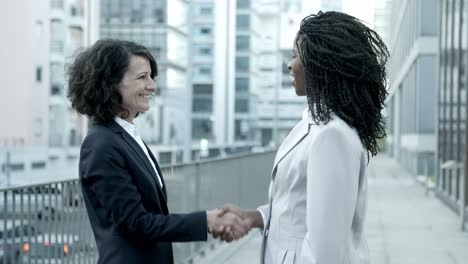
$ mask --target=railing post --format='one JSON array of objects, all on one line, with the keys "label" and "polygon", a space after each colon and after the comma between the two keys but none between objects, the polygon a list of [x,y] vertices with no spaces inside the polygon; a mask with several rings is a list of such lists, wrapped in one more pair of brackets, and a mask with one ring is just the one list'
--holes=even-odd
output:
[{"label": "railing post", "polygon": [[461,178],[460,185],[461,185],[460,192],[460,212],[461,230],[463,231],[465,230],[466,210],[466,191],[465,184],[466,178],[465,169],[463,168],[461,168],[462,172],[461,174]]},{"label": "railing post", "polygon": [[7,150],[6,155],[5,171],[6,177],[6,186],[10,187],[11,185],[11,154],[9,150]]}]

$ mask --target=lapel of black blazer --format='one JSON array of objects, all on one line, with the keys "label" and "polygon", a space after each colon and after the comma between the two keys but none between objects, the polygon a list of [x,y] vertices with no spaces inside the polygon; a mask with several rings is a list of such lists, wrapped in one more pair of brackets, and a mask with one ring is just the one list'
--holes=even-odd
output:
[{"label": "lapel of black blazer", "polygon": [[164,197],[167,203],[167,197],[166,184],[160,168],[158,163],[156,159],[151,151],[147,145],[143,142],[151,158],[154,163],[158,173],[161,179],[163,186],[162,190],[165,197]]},{"label": "lapel of black blazer", "polygon": [[[167,205],[166,197],[163,190],[162,190],[158,180],[156,174],[145,153],[131,135],[129,135],[117,122],[113,121],[109,124],[110,128],[117,133],[121,133],[122,137],[137,154],[151,175],[159,192],[160,192],[164,202],[164,207],[168,206]],[[151,153],[150,153],[157,168],[162,181],[162,175],[156,162],[154,158]],[[165,185],[163,181],[163,185]]]}]

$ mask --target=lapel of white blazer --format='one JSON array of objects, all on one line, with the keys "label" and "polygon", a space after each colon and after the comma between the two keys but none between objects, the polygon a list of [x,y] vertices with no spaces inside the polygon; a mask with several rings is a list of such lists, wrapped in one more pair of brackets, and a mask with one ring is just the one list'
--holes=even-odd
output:
[{"label": "lapel of white blazer", "polygon": [[310,123],[308,119],[303,119],[296,125],[288,135],[279,148],[277,154],[275,158],[274,165],[272,171],[272,175],[274,179],[275,176],[275,171],[278,164],[292,149],[308,135],[309,131]]}]

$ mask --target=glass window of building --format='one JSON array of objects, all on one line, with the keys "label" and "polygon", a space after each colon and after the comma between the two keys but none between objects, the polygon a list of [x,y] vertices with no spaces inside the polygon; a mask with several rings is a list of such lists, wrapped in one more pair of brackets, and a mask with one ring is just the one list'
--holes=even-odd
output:
[{"label": "glass window of building", "polygon": [[192,135],[193,139],[212,139],[213,137],[213,124],[211,120],[209,119],[193,119],[192,122]]},{"label": "glass window of building", "polygon": [[247,77],[236,77],[235,82],[236,93],[237,92],[244,92],[249,91],[249,78]]},{"label": "glass window of building", "polygon": [[212,30],[210,30],[212,29],[207,27],[203,27],[201,28],[200,29],[200,34],[205,35],[211,35]]},{"label": "glass window of building", "polygon": [[250,36],[237,36],[236,39],[236,50],[241,51],[248,51],[250,48]]},{"label": "glass window of building", "polygon": [[202,94],[207,95],[211,95],[213,91],[213,85],[211,84],[194,84],[193,87],[193,91],[194,95],[198,95]]},{"label": "glass window of building", "polygon": [[61,86],[59,84],[53,83],[55,84],[51,84],[51,88],[50,93],[52,95],[60,95],[61,93]]},{"label": "glass window of building", "polygon": [[51,37],[51,51],[54,52],[62,53],[64,50],[65,31],[65,27],[63,23],[59,20],[52,20],[51,23],[51,33],[50,31]]},{"label": "glass window of building", "polygon": [[208,47],[203,47],[199,49],[199,53],[203,55],[212,55],[212,49]]},{"label": "glass window of building", "polygon": [[54,8],[59,9],[63,9],[63,0],[51,0],[51,7]]},{"label": "glass window of building", "polygon": [[282,65],[282,70],[283,74],[288,74],[289,76],[289,72],[288,65],[287,64],[283,62]]},{"label": "glass window of building", "polygon": [[202,65],[198,67],[198,73],[201,75],[211,75],[212,69],[211,65]]},{"label": "glass window of building", "polygon": [[211,113],[212,111],[212,101],[213,101],[211,96],[202,96],[196,95],[198,96],[194,96],[193,101],[192,111],[198,113],[202,112],[203,113]]},{"label": "glass window of building", "polygon": [[236,98],[235,105],[235,112],[238,113],[245,113],[249,112],[249,100],[246,98]]},{"label": "glass window of building", "polygon": [[42,68],[41,66],[37,66],[36,69],[36,81],[38,82],[42,82]]},{"label": "glass window of building", "polygon": [[213,33],[212,30],[212,26],[208,25],[194,25],[193,30],[194,39],[198,39],[196,40],[203,39],[207,39],[211,38]]},{"label": "glass window of building", "polygon": [[50,79],[52,84],[64,84],[64,68],[63,64],[54,62],[50,64]]},{"label": "glass window of building", "polygon": [[250,68],[250,62],[249,57],[237,57],[236,60],[236,71],[239,72],[249,72]]},{"label": "glass window of building", "polygon": [[213,8],[210,6],[201,6],[199,10],[199,13],[202,15],[212,15],[213,13]]},{"label": "glass window of building", "polygon": [[213,51],[211,45],[207,44],[195,44],[194,46],[194,50],[197,55],[204,56],[211,56]]},{"label": "glass window of building", "polygon": [[250,8],[250,0],[237,0],[237,8],[242,9],[246,9]]},{"label": "glass window of building", "polygon": [[248,130],[247,125],[247,121],[243,120],[235,120],[235,140],[243,140],[247,139],[247,132]]},{"label": "glass window of building", "polygon": [[237,26],[236,24],[237,29],[239,29],[248,30],[250,27],[250,15],[246,14],[238,14],[237,17]]}]

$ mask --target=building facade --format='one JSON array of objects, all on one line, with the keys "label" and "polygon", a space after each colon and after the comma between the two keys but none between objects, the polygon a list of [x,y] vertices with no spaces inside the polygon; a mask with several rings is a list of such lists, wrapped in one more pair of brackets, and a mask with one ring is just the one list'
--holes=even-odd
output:
[{"label": "building facade", "polygon": [[464,0],[442,0],[440,4],[440,16],[439,25],[440,29],[438,71],[439,79],[437,93],[438,110],[436,127],[438,136],[437,147],[437,157],[436,164],[439,170],[436,181],[438,194],[448,205],[460,213],[464,207],[465,215],[468,215],[468,211],[466,207],[468,203],[468,179],[466,169],[468,165],[468,152],[467,148],[468,136],[466,125],[468,95],[467,91],[468,77],[467,71],[468,59],[467,53],[468,45],[468,33],[467,29],[468,11],[468,2]]},{"label": "building facade", "polygon": [[[40,0],[13,4],[7,1],[4,15],[2,15],[3,25],[16,25],[12,27],[2,27],[9,39],[3,43],[4,58],[12,58],[4,60],[6,64],[0,66],[6,74],[1,76],[7,94],[1,103],[5,113],[13,110],[15,115],[7,115],[4,123],[9,125],[1,130],[0,141],[2,146],[0,155],[1,173],[6,178],[0,177],[0,186],[4,182],[14,185],[29,183],[35,183],[77,176],[77,170],[70,171],[69,167],[77,165],[79,145],[88,128],[86,118],[75,114],[66,95],[65,67],[75,52],[96,37],[88,13],[92,8],[87,0]],[[11,33],[12,30],[22,32],[21,34]]]},{"label": "building facade", "polygon": [[2,42],[0,69],[0,82],[2,86],[2,95],[0,99],[0,109],[3,114],[0,119],[2,125],[0,131],[0,186],[16,185],[20,183],[27,183],[26,175],[34,176],[45,173],[47,157],[48,133],[48,120],[49,114],[48,107],[49,85],[49,6],[47,0],[39,1],[7,1],[3,3],[0,12],[1,29],[2,35],[7,37]]},{"label": "building facade", "polygon": [[158,95],[152,98],[151,109],[140,117],[136,119],[136,123],[142,133],[142,137],[148,144],[177,145],[183,145],[186,140],[186,133],[189,128],[190,121],[187,117],[187,113],[192,109],[186,109],[192,104],[186,104],[189,100],[188,81],[188,38],[189,30],[188,13],[189,5],[187,1],[180,0],[168,1],[164,0],[158,1],[148,0],[130,1],[101,0],[100,5],[100,38],[113,38],[133,41],[147,47],[155,58],[158,64],[158,74],[156,81]]},{"label": "building facade", "polygon": [[211,0],[192,0],[191,5],[192,31],[191,46],[192,82],[192,111],[191,115],[192,129],[191,134],[192,144],[204,139],[213,144],[217,138],[215,134],[214,125],[215,120],[213,114],[215,83],[214,79],[215,43],[215,1]]},{"label": "building facade", "polygon": [[405,168],[414,175],[435,175],[434,164],[434,157],[436,149],[436,131],[435,127],[436,121],[435,116],[437,112],[436,97],[438,46],[438,23],[439,7],[438,0],[423,1],[419,0],[410,1],[402,0],[393,0],[390,22],[392,26],[388,45],[391,57],[388,66],[389,95],[386,102],[388,111],[387,124],[387,151],[393,157]]},{"label": "building facade", "polygon": [[374,0],[374,29],[379,35],[383,39],[384,43],[388,46],[390,45],[389,41],[391,32],[391,26],[390,22],[391,20],[391,10],[392,12],[391,6],[392,0]]}]

